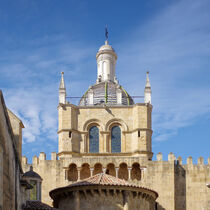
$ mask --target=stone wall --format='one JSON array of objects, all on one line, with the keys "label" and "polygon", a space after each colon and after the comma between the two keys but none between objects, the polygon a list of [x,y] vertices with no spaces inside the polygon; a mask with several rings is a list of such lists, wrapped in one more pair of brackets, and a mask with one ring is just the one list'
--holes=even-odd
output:
[{"label": "stone wall", "polygon": [[61,190],[60,195],[58,191],[56,195],[58,196],[54,195],[54,201],[55,206],[62,210],[67,210],[65,209],[74,210],[94,210],[92,209],[101,210],[155,210],[155,201],[156,197],[154,191],[152,194],[151,191],[144,188],[139,188],[124,186],[110,186],[96,185],[94,186],[83,186],[77,187],[71,191],[71,189]]},{"label": "stone wall", "polygon": [[[203,164],[202,158],[198,160],[198,164],[192,164],[191,158],[188,158],[187,164],[183,165],[180,157],[178,159],[171,153],[170,153],[167,161],[163,161],[161,153],[157,154],[157,161],[146,161],[140,157],[100,156],[95,157],[91,156],[82,158],[78,157],[71,157],[60,160],[56,160],[56,154],[52,152],[51,160],[46,160],[46,156],[44,153],[40,153],[40,157],[33,157],[33,169],[43,178],[42,189],[42,201],[49,204],[53,204],[48,192],[56,188],[65,186],[73,182],[68,180],[68,175],[69,165],[74,164],[76,165],[77,177],[75,181],[78,181],[81,177],[82,171],[82,167],[84,164],[88,164],[90,168],[90,175],[93,174],[95,164],[101,164],[102,167],[101,172],[106,173],[107,166],[111,163],[114,165],[115,175],[119,177],[119,168],[122,163],[126,164],[127,166],[128,181],[133,182],[152,189],[158,192],[159,196],[157,200],[158,204],[158,210],[168,209],[169,210],[196,210],[202,207],[205,209],[210,199],[210,189],[206,187],[206,183],[210,183],[210,158],[207,165]],[[139,163],[141,171],[141,180],[132,179],[132,167],[134,163]],[[27,164],[27,160],[24,156],[23,161],[23,167],[24,171],[29,170],[30,164]]]},{"label": "stone wall", "polygon": [[8,109],[7,109],[9,117],[13,132],[15,140],[16,146],[19,156],[19,157],[21,161],[22,155],[22,130],[24,127],[24,126],[21,120],[13,113]]},{"label": "stone wall", "polygon": [[152,158],[151,145],[151,138],[152,134],[151,125],[151,118],[152,106],[149,104],[143,104],[136,104],[132,106],[110,106],[108,107],[104,106],[82,107],[75,106],[71,104],[63,105],[64,104],[58,106],[59,124],[58,132],[59,140],[59,156],[63,158],[67,154],[74,156],[82,154],[84,155],[89,152],[88,147],[88,140],[89,142],[88,134],[90,127],[94,125],[98,126],[99,130],[99,153],[110,153],[111,151],[110,144],[111,146],[111,140],[110,133],[112,126],[119,125],[121,129],[121,153],[129,153],[134,156],[143,156],[150,159]]},{"label": "stone wall", "polygon": [[0,204],[2,209],[5,210],[20,210],[22,207],[22,203],[20,179],[20,175],[22,171],[17,148],[16,147],[15,138],[13,134],[12,128],[4,101],[3,96],[1,90],[0,92]]}]

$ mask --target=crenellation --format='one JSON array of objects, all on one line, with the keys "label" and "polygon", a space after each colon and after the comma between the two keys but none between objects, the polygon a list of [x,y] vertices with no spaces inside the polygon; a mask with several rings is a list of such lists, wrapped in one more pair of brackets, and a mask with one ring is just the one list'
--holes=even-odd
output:
[{"label": "crenellation", "polygon": [[22,164],[25,165],[28,163],[28,160],[26,156],[22,156]]},{"label": "crenellation", "polygon": [[40,160],[46,160],[46,154],[44,152],[40,152],[39,159]]},{"label": "crenellation", "polygon": [[33,157],[32,164],[34,165],[38,165],[39,161],[39,159],[36,155],[34,156]]},{"label": "crenellation", "polygon": [[199,157],[198,160],[198,165],[204,165],[204,161],[203,157]]},{"label": "crenellation", "polygon": [[156,157],[157,159],[157,161],[162,161],[163,160],[163,156],[161,152],[159,152]]},{"label": "crenellation", "polygon": [[193,160],[191,156],[190,155],[187,159],[187,165],[193,165]]},{"label": "crenellation", "polygon": [[182,165],[182,157],[180,155],[177,159],[177,163],[178,165]]},{"label": "crenellation", "polygon": [[[62,160],[56,160],[56,153],[52,151],[51,156],[51,160],[42,160],[41,165],[39,162],[39,158],[35,156],[36,161],[35,165],[33,162],[34,171],[40,174],[41,178],[45,178],[45,182],[43,182],[43,195],[45,199],[44,202],[51,203],[51,200],[48,196],[48,192],[56,187],[63,186],[67,185],[72,182],[68,181],[68,168],[71,163],[75,164],[78,172],[78,180],[83,172],[80,170],[85,163],[89,164],[90,174],[94,172],[94,167],[98,162],[102,167],[102,171],[106,172],[105,171],[109,163],[113,163],[116,171],[116,176],[120,175],[119,168],[121,163],[125,163],[127,166],[127,170],[131,168],[133,163],[139,163],[141,167],[141,181],[133,180],[134,183],[142,185],[153,189],[159,192],[158,202],[162,203],[164,206],[168,206],[166,200],[170,200],[167,202],[174,202],[166,192],[175,193],[175,188],[177,192],[177,199],[186,199],[183,197],[178,197],[183,195],[183,193],[187,193],[185,187],[180,188],[179,186],[186,185],[186,188],[191,191],[197,189],[195,186],[199,183],[205,186],[205,182],[210,182],[210,175],[208,175],[210,171],[209,165],[203,165],[203,167],[199,167],[203,162],[201,157],[200,161],[200,165],[193,165],[192,158],[193,157],[189,157],[186,165],[182,165],[182,158],[180,157],[177,158],[177,163],[179,160],[179,164],[174,164],[175,157],[173,153],[169,154],[169,161],[164,161],[161,153],[157,153],[157,161],[148,161],[142,160],[138,157],[133,157],[128,160],[126,157],[109,157],[97,156],[99,157],[70,158]],[[160,183],[164,183],[164,187],[162,190],[158,187]],[[29,170],[29,164],[23,168]],[[52,184],[52,177],[54,177],[54,184]],[[204,189],[202,188],[200,193],[204,193]],[[167,209],[174,209],[173,205],[172,207]],[[41,156],[45,157],[44,152]],[[146,170],[142,170],[142,166],[144,169]],[[184,204],[184,201],[180,202]],[[174,176],[175,170],[176,172]],[[174,183],[174,179],[176,180]]]},{"label": "crenellation", "polygon": [[55,152],[51,152],[51,160],[57,160],[57,153]]},{"label": "crenellation", "polygon": [[170,152],[168,156],[168,161],[171,162],[175,161],[176,159],[175,155],[171,152]]}]

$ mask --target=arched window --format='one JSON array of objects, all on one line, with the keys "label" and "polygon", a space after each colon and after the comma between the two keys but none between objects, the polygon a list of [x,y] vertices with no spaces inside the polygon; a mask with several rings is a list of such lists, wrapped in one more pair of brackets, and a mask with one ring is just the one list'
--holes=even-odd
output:
[{"label": "arched window", "polygon": [[84,165],[83,163],[80,174],[80,179],[82,180],[86,178],[90,177],[90,168],[89,164],[85,163]]},{"label": "arched window", "polygon": [[114,126],[113,128],[112,126],[111,133],[111,152],[113,153],[117,153],[121,152],[121,130],[119,126]]},{"label": "arched window", "polygon": [[95,175],[99,173],[100,173],[104,172],[102,170],[102,165],[99,163],[98,163],[94,165],[93,175]]},{"label": "arched window", "polygon": [[118,174],[118,178],[128,180],[128,171],[127,164],[125,163],[121,163],[119,169]]},{"label": "arched window", "polygon": [[116,173],[115,166],[113,163],[110,163],[107,165],[106,174],[108,174],[112,176],[116,177]]},{"label": "arched window", "polygon": [[132,180],[136,179],[137,180],[141,180],[141,174],[140,165],[138,163],[134,163],[132,166],[131,174],[131,178]]},{"label": "arched window", "polygon": [[68,176],[68,180],[71,181],[77,181],[78,177],[78,173],[76,164],[71,164],[69,165]]},{"label": "arched window", "polygon": [[99,151],[99,130],[97,126],[94,126],[90,128],[89,133],[89,152],[92,153],[98,153]]}]

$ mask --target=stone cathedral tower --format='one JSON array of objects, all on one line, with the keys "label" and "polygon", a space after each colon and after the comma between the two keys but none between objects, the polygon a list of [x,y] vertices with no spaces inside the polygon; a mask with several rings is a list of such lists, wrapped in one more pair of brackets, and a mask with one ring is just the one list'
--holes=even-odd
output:
[{"label": "stone cathedral tower", "polygon": [[116,69],[117,54],[106,40],[105,45],[101,46],[96,55],[97,65],[97,79],[95,84],[89,87],[89,88],[81,98],[78,106],[66,102],[66,91],[64,82],[63,73],[61,79],[59,91],[59,104],[58,108],[59,118],[59,126],[58,130],[59,140],[59,158],[74,157],[116,157],[138,157],[151,160],[152,156],[151,140],[152,136],[151,119],[152,106],[151,103],[151,89],[148,74],[147,75],[145,90],[145,99],[144,103],[139,103],[135,104],[132,98],[127,92],[119,83],[116,78],[115,67]]},{"label": "stone cathedral tower", "polygon": [[[56,188],[61,192],[64,186],[75,186],[74,183],[81,180],[93,180],[99,173],[108,174],[102,177],[107,177],[114,176],[118,180],[117,178],[126,180],[130,183],[140,185],[155,190],[159,195],[156,201],[155,208],[159,210],[187,210],[210,209],[210,189],[206,187],[206,183],[210,183],[210,157],[206,166],[202,157],[198,159],[197,165],[193,164],[191,156],[187,160],[187,164],[182,164],[182,157],[176,158],[172,152],[168,156],[168,160],[164,161],[161,153],[158,153],[156,160],[152,160],[153,155],[152,150],[152,137],[151,118],[152,114],[151,95],[151,87],[149,79],[149,73],[146,74],[146,83],[144,91],[144,99],[143,103],[136,103],[128,93],[119,83],[116,78],[116,67],[117,55],[113,48],[106,41],[104,45],[100,47],[96,55],[97,65],[97,74],[96,83],[89,87],[80,100],[77,106],[66,101],[66,89],[64,81],[64,75],[62,72],[59,90],[58,121],[58,153],[52,151],[50,160],[46,160],[46,154],[41,152],[39,157],[33,156],[33,164],[28,164],[26,156],[22,158],[23,171],[29,171],[30,166],[33,166],[33,170],[41,176],[43,180],[42,185],[42,201],[52,205],[52,200],[49,195],[50,191]],[[121,195],[119,190],[115,191],[111,190],[108,194],[103,192],[102,194],[90,189],[86,186],[86,196],[98,196],[103,194],[102,198],[110,195],[115,197]],[[135,205],[136,193],[128,195],[130,204]],[[80,189],[78,193],[84,197],[84,190]],[[143,198],[150,199],[143,193],[138,194]],[[67,195],[65,191],[62,200]],[[86,199],[86,205],[88,204],[88,199]]]}]

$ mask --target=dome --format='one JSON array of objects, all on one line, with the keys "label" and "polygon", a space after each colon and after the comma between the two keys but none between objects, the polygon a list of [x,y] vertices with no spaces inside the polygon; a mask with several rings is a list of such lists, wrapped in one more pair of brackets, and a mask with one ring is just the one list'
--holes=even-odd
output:
[{"label": "dome", "polygon": [[101,51],[105,51],[103,50],[110,51],[114,51],[114,49],[112,48],[113,47],[107,44],[106,44],[104,45],[103,45],[99,48],[98,52]]},{"label": "dome", "polygon": [[108,44],[108,41],[106,41],[104,46],[103,44],[99,49],[96,55],[96,59],[97,57],[98,59],[99,55],[104,54],[109,54],[114,56],[116,60],[117,58],[117,54],[116,54],[114,49],[113,49],[111,45]]},{"label": "dome", "polygon": [[[133,105],[134,103],[133,99],[131,97],[125,90],[123,87],[116,83],[111,81],[107,82],[101,82],[90,87],[85,93],[80,100],[79,105],[80,106],[97,105],[101,105],[105,104],[110,105]],[[122,93],[122,100],[120,104],[117,101],[117,93],[120,92]],[[90,103],[90,99],[92,93],[93,95],[93,104]]]},{"label": "dome", "polygon": [[135,209],[144,210],[155,209],[155,201],[158,197],[158,193],[153,190],[134,184],[107,174],[96,174],[96,175],[69,185],[65,187],[56,188],[49,193],[53,200],[53,204],[55,208],[62,209],[77,209],[75,208],[69,208],[75,203],[80,203],[84,205],[84,210],[91,209],[125,209],[125,204],[130,207],[129,209],[137,210]]},{"label": "dome", "polygon": [[29,171],[25,172],[23,175],[23,177],[36,178],[42,180],[41,176],[37,173],[33,171],[33,167],[31,166]]}]

